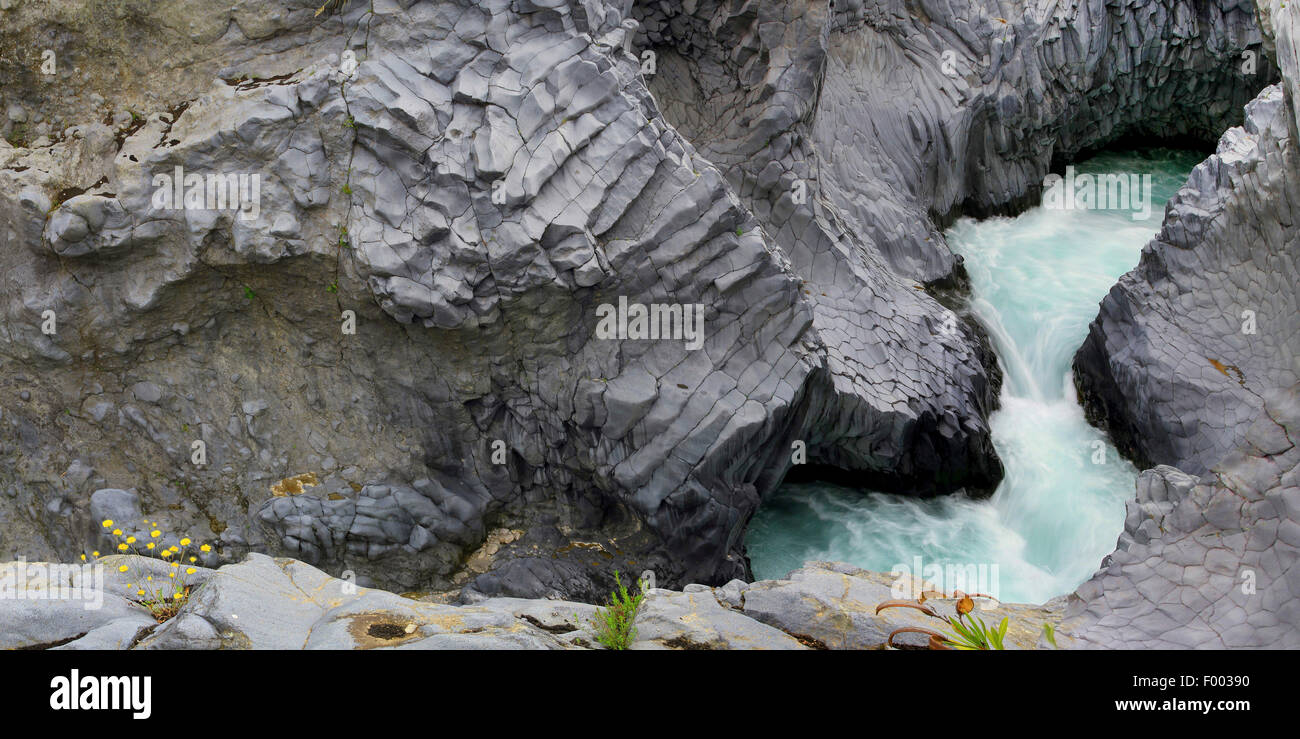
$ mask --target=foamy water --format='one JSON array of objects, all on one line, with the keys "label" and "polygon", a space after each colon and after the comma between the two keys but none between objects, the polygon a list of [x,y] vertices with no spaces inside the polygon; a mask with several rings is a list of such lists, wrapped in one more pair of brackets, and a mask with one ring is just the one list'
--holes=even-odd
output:
[{"label": "foamy water", "polygon": [[1077,165],[1080,173],[1151,173],[1152,207],[1150,219],[1136,222],[1128,211],[1066,210],[1037,207],[1015,218],[958,221],[946,234],[954,251],[964,256],[972,283],[972,309],[989,330],[1005,373],[1000,410],[991,417],[994,444],[1006,467],[1006,477],[990,499],[977,502],[958,495],[925,501],[820,483],[785,484],[757,513],[747,536],[747,549],[756,578],[778,578],[812,559],[845,561],[867,569],[886,571],[919,558],[927,565],[996,565],[998,597],[1005,601],[1041,602],[1074,589],[1097,569],[1101,559],[1113,549],[1123,523],[1125,501],[1133,496],[1136,470],[1119,456],[1101,431],[1088,425],[1074,396],[1070,365],[1101,300],[1118,278],[1137,264],[1142,248],[1158,230],[1165,205],[1203,155],[1165,150],[1144,154],[1105,154]]}]

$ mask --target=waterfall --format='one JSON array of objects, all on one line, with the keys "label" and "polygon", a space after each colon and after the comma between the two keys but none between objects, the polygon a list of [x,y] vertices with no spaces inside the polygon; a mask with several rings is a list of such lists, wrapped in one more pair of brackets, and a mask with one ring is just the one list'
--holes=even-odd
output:
[{"label": "waterfall", "polygon": [[[943,567],[996,566],[996,596],[1005,601],[1040,602],[1071,591],[1096,570],[1102,558],[1114,548],[1138,472],[1119,455],[1101,431],[1088,425],[1074,395],[1070,365],[1103,296],[1121,275],[1136,265],[1143,247],[1158,230],[1164,206],[1203,155],[1167,149],[1136,153],[1106,153],[1079,164],[1069,173],[1083,186],[1106,175],[1151,175],[1150,218],[1134,218],[1135,209],[1090,209],[1038,206],[1014,218],[961,219],[946,233],[951,248],[965,258],[972,285],[971,308],[992,337],[1005,376],[999,409],[990,419],[994,443],[1006,467],[1006,477],[990,499],[977,501],[958,495],[926,501],[815,482],[783,485],[756,515],[747,535],[747,549],[756,578],[779,578],[808,560],[836,560],[884,572],[919,561]],[[1059,191],[1050,203],[1059,207]]]}]

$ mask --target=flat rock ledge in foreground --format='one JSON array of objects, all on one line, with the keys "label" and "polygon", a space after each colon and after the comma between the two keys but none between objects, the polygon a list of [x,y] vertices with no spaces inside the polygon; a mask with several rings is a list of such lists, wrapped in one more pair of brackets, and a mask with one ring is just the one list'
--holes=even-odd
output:
[{"label": "flat rock ledge in foreground", "polygon": [[[119,565],[158,566],[157,561],[135,557],[111,557],[100,560],[113,575],[105,577],[103,604],[93,610],[74,600],[42,598],[37,587],[29,584],[22,597],[0,597],[0,649],[599,649],[591,623],[597,606],[563,600],[492,598],[470,605],[449,605],[356,586],[299,561],[251,554],[243,562],[197,573],[200,586],[177,616],[160,625],[140,606],[123,596],[124,584],[115,579]],[[891,631],[908,625],[939,629],[942,624],[911,609],[892,609],[875,615],[876,604],[890,600],[893,577],[837,563],[810,562],[784,579],[746,583],[736,580],[718,588],[688,584],[683,591],[650,588],[636,621],[637,637],[631,649],[880,649]],[[1009,616],[1008,649],[1042,648],[1043,623],[1058,623],[1065,612],[1063,599],[1040,606],[1001,604],[975,613],[991,624]],[[940,613],[953,613],[953,600],[927,600]],[[1070,640],[1060,635],[1058,645],[1066,647]],[[49,567],[46,563],[28,563],[29,568]],[[77,567],[82,577],[91,570]]]}]

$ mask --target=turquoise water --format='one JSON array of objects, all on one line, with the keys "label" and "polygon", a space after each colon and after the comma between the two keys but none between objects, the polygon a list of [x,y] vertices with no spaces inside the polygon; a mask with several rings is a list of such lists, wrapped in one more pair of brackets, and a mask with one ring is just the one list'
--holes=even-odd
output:
[{"label": "turquoise water", "polygon": [[979,502],[956,495],[925,501],[820,483],[784,484],[756,515],[745,540],[755,577],[780,578],[807,560],[835,560],[886,573],[901,564],[913,567],[918,556],[923,565],[984,565],[993,594],[1006,602],[1041,602],[1073,590],[1096,570],[1102,558],[1113,550],[1124,521],[1125,501],[1134,495],[1135,468],[1121,458],[1101,432],[1087,424],[1075,396],[1069,368],[1103,297],[1121,275],[1136,266],[1142,248],[1159,229],[1165,204],[1204,155],[1159,149],[1153,152],[1104,154],[1076,165],[1076,173],[1151,174],[1151,211],[1148,220],[1133,220],[1131,210],[1088,210],[1036,207],[1015,218],[961,219],[946,233],[951,248],[965,257],[972,284],[972,308],[992,336],[1004,373],[1000,410],[991,417],[994,444],[1006,468],[1006,477],[991,498]]}]

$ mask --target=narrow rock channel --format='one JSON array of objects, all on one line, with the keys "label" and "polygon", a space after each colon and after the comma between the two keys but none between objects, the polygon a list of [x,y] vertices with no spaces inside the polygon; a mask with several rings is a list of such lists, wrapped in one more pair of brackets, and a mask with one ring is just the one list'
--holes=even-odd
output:
[{"label": "narrow rock channel", "polygon": [[962,255],[971,279],[971,310],[992,336],[1004,375],[999,410],[991,418],[994,443],[1008,473],[993,496],[985,501],[959,496],[920,500],[912,496],[876,493],[818,482],[789,483],[757,514],[746,542],[756,578],[779,578],[808,560],[845,561],[867,569],[887,572],[900,565],[914,570],[918,556],[923,566],[972,566],[985,573],[983,586],[1008,601],[1041,602],[1068,592],[1084,581],[1111,550],[1124,522],[1124,502],[1131,497],[1137,470],[1120,456],[1102,432],[1088,424],[1075,396],[1069,365],[1102,298],[1118,278],[1136,265],[1142,248],[1156,232],[1165,205],[1203,155],[1164,149],[1098,155],[1068,170],[1078,177],[1150,176],[1150,201],[1132,197],[1128,208],[1081,210],[1040,205],[1014,218],[961,219],[945,234],[954,251]]}]

